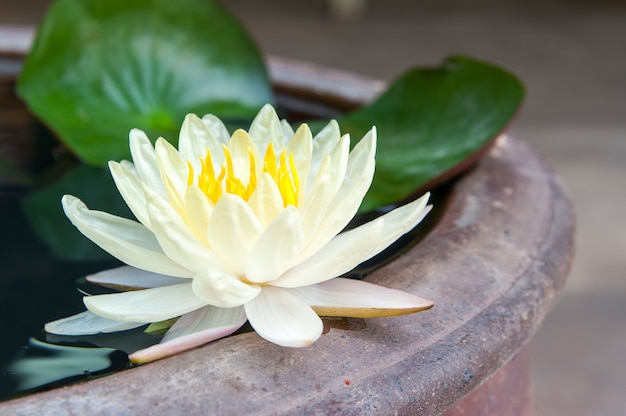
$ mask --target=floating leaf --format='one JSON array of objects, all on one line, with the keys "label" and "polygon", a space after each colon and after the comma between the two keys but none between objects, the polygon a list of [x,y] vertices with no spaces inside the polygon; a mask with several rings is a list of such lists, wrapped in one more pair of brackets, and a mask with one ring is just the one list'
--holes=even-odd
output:
[{"label": "floating leaf", "polygon": [[378,148],[376,158],[376,172],[373,183],[361,207],[362,213],[406,198],[456,173],[478,158],[480,151],[502,132],[517,112],[523,100],[525,92],[522,83],[512,74],[495,66],[465,57],[449,58],[440,68],[413,69],[392,83],[386,92],[371,104],[338,119],[343,132],[351,133],[352,137],[359,138],[374,125],[378,128]]},{"label": "floating leaf", "polygon": [[205,114],[214,113],[227,120],[251,119],[262,105],[271,101],[271,92],[263,62],[255,46],[239,24],[215,1],[207,0],[58,0],[49,10],[38,32],[33,48],[25,61],[18,85],[18,92],[33,112],[58,134],[68,147],[87,163],[102,166],[109,160],[129,159],[128,132],[133,128],[142,128],[153,140],[161,135],[176,144],[180,124],[187,113]]}]

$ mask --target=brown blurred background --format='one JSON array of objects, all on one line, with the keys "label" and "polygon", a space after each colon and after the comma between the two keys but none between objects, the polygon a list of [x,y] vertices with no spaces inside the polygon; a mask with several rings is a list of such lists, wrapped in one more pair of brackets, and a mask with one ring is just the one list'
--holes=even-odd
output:
[{"label": "brown blurred background", "polygon": [[[558,304],[531,345],[536,402],[539,416],[626,415],[626,201],[626,1],[538,0],[430,0],[222,0],[223,4],[243,22],[265,53],[304,60],[389,80],[413,65],[436,65],[449,54],[462,53],[501,65],[519,75],[527,85],[528,95],[523,114],[512,124],[512,134],[533,144],[558,171],[566,183],[578,214],[577,254],[570,280]],[[50,0],[0,0],[0,25],[34,25],[41,18]]]}]

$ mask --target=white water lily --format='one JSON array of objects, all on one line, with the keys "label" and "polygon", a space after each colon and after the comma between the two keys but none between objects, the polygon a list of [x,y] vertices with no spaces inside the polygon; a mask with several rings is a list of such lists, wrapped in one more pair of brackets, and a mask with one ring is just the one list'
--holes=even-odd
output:
[{"label": "white water lily", "polygon": [[129,355],[133,362],[148,362],[186,350],[235,332],[247,320],[261,337],[285,347],[304,347],[316,341],[323,331],[320,316],[373,317],[407,314],[430,308],[434,303],[411,294],[361,281],[338,277],[380,252],[418,224],[429,211],[428,194],[352,230],[341,232],[355,214],[374,176],[376,137],[375,127],[350,151],[348,134],[341,137],[338,124],[333,120],[314,138],[305,123],[295,133],[286,122],[280,121],[271,105],[264,106],[253,122],[248,133],[238,129],[231,137],[222,122],[214,116],[187,116],[181,129],[178,150],[160,137],[153,146],[144,132],[136,129],[130,132],[130,146],[133,162],[108,163],[118,190],[139,222],[88,209],[82,201],[66,194],[61,202],[67,216],[84,235],[127,265],[88,277],[91,282],[139,290],[84,297],[87,312],[46,324],[47,332],[70,335],[117,331],[179,317],[160,343]]}]

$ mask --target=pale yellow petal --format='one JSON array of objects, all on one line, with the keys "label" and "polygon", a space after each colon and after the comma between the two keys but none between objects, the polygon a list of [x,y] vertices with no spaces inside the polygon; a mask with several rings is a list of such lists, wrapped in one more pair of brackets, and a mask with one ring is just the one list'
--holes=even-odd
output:
[{"label": "pale yellow petal", "polygon": [[293,293],[309,304],[318,315],[323,316],[366,318],[405,315],[429,309],[435,304],[431,301],[406,292],[381,286],[358,280],[341,278],[336,278],[315,285],[291,289]]},{"label": "pale yellow petal", "polygon": [[257,296],[261,289],[259,286],[245,283],[235,276],[209,269],[199,273],[194,277],[192,285],[194,293],[208,304],[222,308],[231,308],[240,306]]},{"label": "pale yellow petal", "polygon": [[228,265],[234,274],[240,276],[244,274],[249,253],[263,231],[262,227],[253,211],[240,197],[226,194],[220,199],[214,209],[208,228],[208,239],[213,251]]},{"label": "pale yellow petal", "polygon": [[245,311],[249,321],[252,326],[260,336],[269,341],[284,347],[305,347],[311,345],[320,337],[323,327],[322,321],[314,311],[306,303],[286,289],[267,286],[259,295],[245,305]]}]

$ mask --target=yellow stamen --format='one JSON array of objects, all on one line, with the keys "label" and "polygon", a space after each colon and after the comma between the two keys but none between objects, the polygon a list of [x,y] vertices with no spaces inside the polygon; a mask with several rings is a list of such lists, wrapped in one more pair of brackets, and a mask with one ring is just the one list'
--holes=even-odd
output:
[{"label": "yellow stamen", "polygon": [[[256,159],[252,149],[248,149],[249,165],[249,178],[246,186],[236,175],[232,156],[228,147],[223,144],[225,162],[221,167],[220,175],[216,177],[210,150],[207,150],[205,158],[200,160],[202,169],[198,176],[198,187],[215,205],[224,192],[237,195],[247,201],[253,193],[257,184]],[[265,154],[263,162],[263,172],[268,173],[276,183],[281,194],[284,206],[293,205],[297,207],[300,184],[299,177],[296,167],[293,154],[288,154],[284,149],[277,159],[272,142],[270,143]],[[192,187],[194,172],[191,163],[189,163],[189,170],[188,185]]]}]

